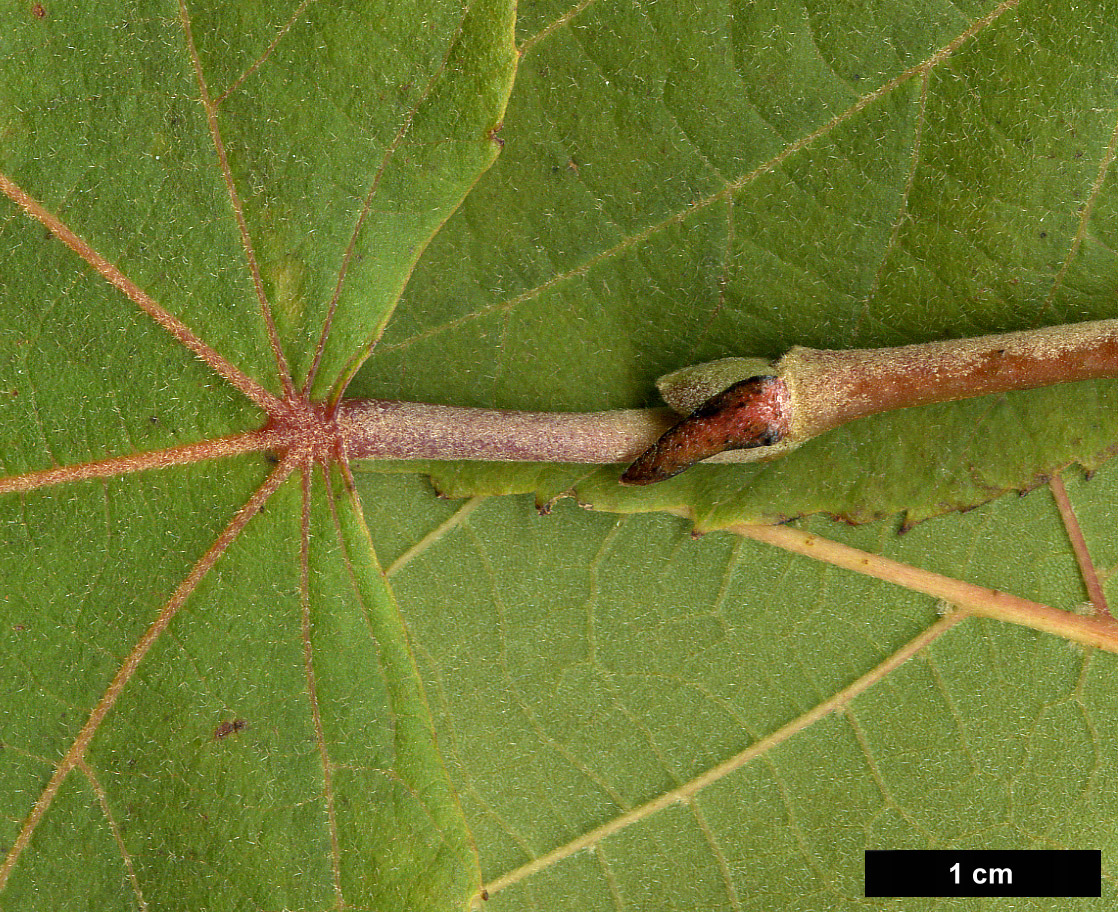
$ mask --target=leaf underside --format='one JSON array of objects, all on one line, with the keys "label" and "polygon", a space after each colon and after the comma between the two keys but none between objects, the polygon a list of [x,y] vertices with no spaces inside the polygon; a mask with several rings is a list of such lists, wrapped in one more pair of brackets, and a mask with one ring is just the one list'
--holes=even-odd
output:
[{"label": "leaf underside", "polygon": [[[859,522],[902,514],[906,523],[985,502],[1074,462],[1100,471],[1089,483],[1069,472],[1068,489],[1105,595],[1113,596],[1114,390],[1100,382],[879,417],[817,440],[778,464],[697,468],[649,491],[617,487],[618,467],[374,465],[354,481],[347,466],[253,447],[217,458],[212,441],[256,433],[270,401],[358,395],[529,409],[586,410],[654,404],[654,378],[683,365],[730,355],[778,356],[787,346],[875,346],[1113,316],[1115,188],[1110,166],[1118,75],[1115,9],[1015,2],[844,10],[823,2],[765,10],[701,4],[524,4],[514,47],[509,0],[364,4],[18,3],[0,7],[0,475],[32,482],[0,498],[0,905],[5,909],[464,909],[488,884],[491,910],[861,908],[861,852],[868,847],[1102,847],[1105,908],[1113,904],[1115,659],[1019,627],[967,620],[896,669],[888,663],[942,622],[931,598],[727,535],[689,532],[825,512]],[[1053,498],[1043,491],[895,532],[896,520],[840,530],[817,518],[805,526],[866,551],[1070,610],[1084,602],[1083,580]],[[540,517],[527,498],[446,503],[405,470],[427,473],[446,494],[532,493],[541,505],[569,492],[598,513],[562,504]],[[33,474],[164,452],[168,459],[82,481]],[[757,752],[692,794],[687,785],[751,748]],[[198,346],[161,329],[178,319]]]},{"label": "leaf underside", "polygon": [[[365,521],[342,468],[260,450],[214,460],[216,440],[261,429],[276,401],[336,393],[374,342],[424,246],[498,152],[491,133],[501,117],[515,63],[511,2],[478,0],[469,4],[293,4],[266,9],[238,4],[8,4],[0,14],[0,172],[3,176],[0,460],[29,489],[2,497],[3,727],[2,901],[4,909],[460,909],[480,887],[476,852],[440,756],[402,620],[374,556]],[[34,472],[109,465],[94,481],[46,480]],[[163,463],[113,469],[162,450]]]},{"label": "leaf underside", "polygon": [[[777,358],[793,345],[827,348],[879,347],[1113,317],[1118,283],[1118,179],[1110,166],[1118,84],[1118,35],[1102,4],[1087,11],[1058,4],[990,4],[964,14],[948,5],[854,14],[820,3],[726,19],[720,7],[593,5],[524,54],[507,117],[506,152],[431,246],[380,346],[351,393],[493,407],[581,410],[657,405],[655,378],[686,365],[732,356]],[[1029,488],[1071,462],[1095,469],[1118,443],[1118,384],[1100,381],[889,414],[839,429],[772,463],[701,467],[648,490],[617,488],[621,468],[463,464],[384,467],[422,469],[448,495],[534,492],[541,505],[566,492],[595,508],[628,512],[666,509],[691,516],[702,530],[744,521],[774,522],[820,511],[856,523],[903,512],[907,524]],[[522,10],[520,29],[528,42],[546,13]]]}]

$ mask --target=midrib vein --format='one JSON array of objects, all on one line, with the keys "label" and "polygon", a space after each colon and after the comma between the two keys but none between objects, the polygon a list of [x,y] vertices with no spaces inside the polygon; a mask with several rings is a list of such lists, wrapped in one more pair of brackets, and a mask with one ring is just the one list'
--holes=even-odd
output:
[{"label": "midrib vein", "polygon": [[243,372],[198,337],[188,326],[157,302],[119,269],[73,231],[57,216],[40,203],[6,175],[0,172],[0,191],[28,215],[61,241],[106,280],[120,291],[186,348],[206,363],[219,375],[253,402],[270,414],[280,413],[283,408],[281,400]]},{"label": "midrib vein", "polygon": [[65,465],[53,468],[0,477],[0,494],[26,492],[46,487],[95,479],[115,477],[142,471],[160,469],[266,450],[283,445],[286,439],[281,431],[265,429],[177,446],[106,459]]}]

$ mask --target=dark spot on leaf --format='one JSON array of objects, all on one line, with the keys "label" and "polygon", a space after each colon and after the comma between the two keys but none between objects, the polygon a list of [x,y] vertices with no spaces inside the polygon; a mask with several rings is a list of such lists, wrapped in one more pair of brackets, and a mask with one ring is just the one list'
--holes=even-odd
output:
[{"label": "dark spot on leaf", "polygon": [[1049,235],[1046,231],[1041,231],[1039,234],[1040,239],[1041,238],[1045,238]]},{"label": "dark spot on leaf", "polygon": [[486,131],[486,135],[487,139],[497,145],[498,147],[503,148],[506,142],[499,136],[499,134],[503,127],[503,120]]},{"label": "dark spot on leaf", "polygon": [[236,732],[240,732],[246,729],[248,725],[247,721],[243,719],[234,719],[236,720],[222,722],[215,730],[211,740],[221,740]]},{"label": "dark spot on leaf", "polygon": [[488,901],[489,897],[488,890],[482,889],[480,896],[483,901]]},{"label": "dark spot on leaf", "polygon": [[265,461],[272,465],[278,465],[280,461],[280,456],[275,452],[270,450],[265,452],[264,455]]},{"label": "dark spot on leaf", "polygon": [[31,9],[33,15],[40,20],[45,19],[47,14],[44,5],[41,3],[35,3]]}]

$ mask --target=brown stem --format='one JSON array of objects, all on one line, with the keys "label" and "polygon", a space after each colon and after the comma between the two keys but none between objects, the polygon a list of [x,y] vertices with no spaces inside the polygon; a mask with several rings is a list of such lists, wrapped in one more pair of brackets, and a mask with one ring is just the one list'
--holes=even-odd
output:
[{"label": "brown stem", "polygon": [[778,364],[779,373],[788,385],[793,401],[792,435],[806,439],[854,419],[886,411],[1067,382],[1118,376],[1118,320],[1104,320],[1011,333],[872,350],[835,351],[792,348]]},{"label": "brown stem", "polygon": [[965,339],[869,350],[835,351],[795,347],[775,364],[752,359],[732,359],[684,369],[661,380],[659,387],[673,408],[575,414],[479,409],[379,400],[344,400],[337,416],[338,435],[349,456],[400,459],[481,460],[605,464],[638,460],[622,478],[626,484],[647,484],[668,478],[698,461],[747,461],[772,458],[846,422],[885,411],[1073,381],[1118,377],[1118,319]]},{"label": "brown stem", "polygon": [[[834,351],[795,347],[765,372],[777,375],[766,379],[785,387],[781,419],[742,443],[731,433],[722,433],[719,445],[713,445],[709,428],[727,428],[732,422],[725,393],[703,399],[745,371],[757,371],[757,360],[731,359],[684,369],[662,379],[659,385],[666,399],[683,412],[698,407],[635,462],[621,479],[626,484],[647,484],[665,479],[718,452],[735,450],[738,461],[769,459],[787,452],[811,438],[852,420],[887,411],[1075,381],[1118,377],[1118,320],[1106,320],[989,336],[870,350]],[[760,377],[729,387],[733,391],[754,383],[750,399],[735,398],[731,407],[740,414],[764,411],[777,394],[770,386],[755,386]]]},{"label": "brown stem", "polygon": [[381,400],[342,400],[336,420],[349,456],[400,459],[479,460],[602,464],[629,462],[653,444],[679,417],[667,409],[627,410],[591,413],[548,413],[459,407]]}]

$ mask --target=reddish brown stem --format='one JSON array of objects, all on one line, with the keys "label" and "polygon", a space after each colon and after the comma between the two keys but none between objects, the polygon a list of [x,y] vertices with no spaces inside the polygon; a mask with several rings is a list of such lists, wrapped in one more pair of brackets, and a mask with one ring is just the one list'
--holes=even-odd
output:
[{"label": "reddish brown stem", "polygon": [[788,383],[794,402],[793,432],[810,437],[857,418],[886,411],[1061,383],[1118,376],[1118,319],[1050,327],[1028,331],[873,350],[834,351],[794,348],[779,362],[780,374]]},{"label": "reddish brown stem", "polygon": [[660,381],[662,393],[679,409],[699,408],[641,456],[621,479],[624,483],[645,484],[665,479],[716,453],[737,450],[738,461],[772,458],[792,450],[809,439],[852,420],[887,411],[1075,381],[1118,377],[1118,319],[989,336],[870,350],[834,351],[795,347],[770,369],[785,389],[779,428],[759,428],[757,435],[740,439],[727,430],[740,414],[772,414],[772,389],[755,383],[760,377],[729,387],[745,394],[728,399],[724,393],[704,399],[711,392],[724,387],[735,371],[756,371],[756,360],[729,359],[680,371]]}]

